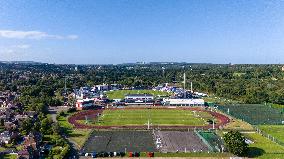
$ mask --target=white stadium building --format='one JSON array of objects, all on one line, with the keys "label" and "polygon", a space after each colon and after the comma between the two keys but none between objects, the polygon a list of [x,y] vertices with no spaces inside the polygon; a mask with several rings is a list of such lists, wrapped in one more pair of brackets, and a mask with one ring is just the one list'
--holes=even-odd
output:
[{"label": "white stadium building", "polygon": [[169,106],[204,106],[204,100],[202,99],[175,99],[165,98],[163,99],[164,105]]}]

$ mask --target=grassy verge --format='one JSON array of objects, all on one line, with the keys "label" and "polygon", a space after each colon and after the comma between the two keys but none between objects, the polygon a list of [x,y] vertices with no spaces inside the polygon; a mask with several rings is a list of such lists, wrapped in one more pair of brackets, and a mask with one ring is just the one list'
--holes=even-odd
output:
[{"label": "grassy verge", "polygon": [[[156,157],[219,157],[217,158],[222,157],[229,157],[234,156],[230,153],[215,153],[209,152],[211,153],[205,152],[197,152],[193,153],[195,152],[185,153],[162,153],[158,152],[153,155]],[[145,157],[148,155],[145,153],[141,153],[141,157]]]},{"label": "grassy verge", "polygon": [[63,116],[61,116],[56,120],[59,122],[60,126],[65,128],[72,129],[73,129],[73,125],[68,122],[68,116],[72,114],[65,113],[67,114]]},{"label": "grassy verge", "polygon": [[60,125],[60,127],[62,127],[64,132],[70,140],[74,141],[80,149],[82,147],[89,135],[91,131],[92,130],[80,129],[74,129],[73,125],[68,122],[68,116],[73,115],[69,113],[65,113],[65,115],[63,116],[61,116],[57,119]]},{"label": "grassy verge", "polygon": [[69,135],[68,133],[68,137],[73,141],[76,142],[79,147],[79,148],[83,148],[82,147],[88,138],[90,133],[91,133],[92,130],[80,129],[74,129]]},{"label": "grassy verge", "polygon": [[3,151],[7,149],[3,147],[0,147],[0,151]]},{"label": "grassy verge", "polygon": [[283,158],[284,154],[284,147],[277,144],[264,137],[259,134],[255,133],[247,133],[249,134],[244,134],[245,136],[254,142],[255,143],[249,144],[249,157],[260,158],[275,158],[282,156],[281,158]]},{"label": "grassy verge", "polygon": [[254,130],[253,126],[248,123],[238,119],[233,119],[233,120],[223,128],[226,130],[231,130],[246,131],[254,131]]},{"label": "grassy verge", "polygon": [[258,127],[263,131],[268,134],[274,137],[280,141],[284,143],[284,126],[282,125],[259,125]]}]

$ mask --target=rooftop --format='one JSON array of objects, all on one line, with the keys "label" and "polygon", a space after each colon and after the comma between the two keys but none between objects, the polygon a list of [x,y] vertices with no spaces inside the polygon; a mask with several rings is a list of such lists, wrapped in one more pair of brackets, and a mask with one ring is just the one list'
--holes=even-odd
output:
[{"label": "rooftop", "polygon": [[154,95],[150,94],[129,94],[125,96],[129,97],[130,96],[135,97],[139,97],[144,96],[142,97],[147,96],[151,96],[152,97]]}]

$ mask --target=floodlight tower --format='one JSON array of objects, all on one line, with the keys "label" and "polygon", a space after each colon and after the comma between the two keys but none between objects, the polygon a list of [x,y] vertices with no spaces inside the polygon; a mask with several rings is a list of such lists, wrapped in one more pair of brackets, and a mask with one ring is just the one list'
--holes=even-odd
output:
[{"label": "floodlight tower", "polygon": [[144,104],[145,102],[145,108],[146,106],[146,93],[144,93],[144,102],[145,100]]},{"label": "floodlight tower", "polygon": [[186,76],[185,71],[183,76],[184,80],[183,82],[184,86],[184,98],[186,98],[186,88],[185,90],[186,84]]},{"label": "floodlight tower", "polygon": [[[191,84],[191,93],[193,93],[193,85],[192,80],[190,84]],[[190,68],[190,72],[192,75],[192,69],[190,65],[191,70]]]}]

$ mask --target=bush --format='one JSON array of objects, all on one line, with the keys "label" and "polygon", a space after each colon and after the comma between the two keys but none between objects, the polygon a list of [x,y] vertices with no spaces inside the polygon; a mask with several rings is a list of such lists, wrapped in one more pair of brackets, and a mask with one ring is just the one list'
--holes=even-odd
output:
[{"label": "bush", "polygon": [[59,147],[55,147],[53,148],[52,148],[50,156],[52,155],[56,155],[61,153],[62,151],[63,150]]},{"label": "bush", "polygon": [[58,114],[61,116],[65,116],[66,115],[64,111],[62,111]]},{"label": "bush", "polygon": [[74,107],[72,107],[68,109],[67,112],[67,113],[71,113],[76,112],[76,108]]},{"label": "bush", "polygon": [[245,138],[240,132],[236,131],[231,131],[224,135],[224,137],[225,145],[229,151],[235,155],[240,156],[246,156],[248,151],[248,145],[245,141]]},{"label": "bush", "polygon": [[58,146],[62,146],[66,145],[66,141],[65,140],[61,138],[61,139],[56,140],[56,145]]},{"label": "bush", "polygon": [[59,120],[60,118],[60,114],[57,114],[56,116],[56,120]]},{"label": "bush", "polygon": [[71,149],[69,145],[67,144],[63,149],[61,153],[59,154],[64,158],[66,158],[68,155]]}]

